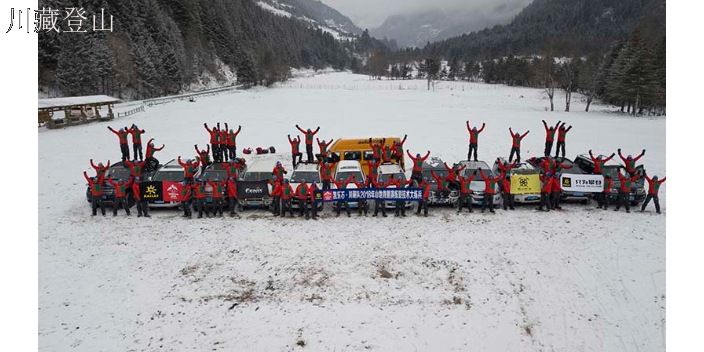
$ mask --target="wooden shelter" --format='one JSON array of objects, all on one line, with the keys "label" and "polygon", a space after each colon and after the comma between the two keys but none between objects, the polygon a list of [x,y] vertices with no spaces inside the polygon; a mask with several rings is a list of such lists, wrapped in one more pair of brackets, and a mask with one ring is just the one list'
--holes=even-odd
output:
[{"label": "wooden shelter", "polygon": [[[105,95],[96,95],[92,96],[66,97],[61,98],[41,99],[38,100],[38,119],[39,125],[45,124],[49,128],[55,128],[98,121],[105,121],[114,119],[113,108],[115,103],[120,103],[119,99]],[[104,117],[101,113],[101,108],[107,106],[107,112]],[[56,117],[54,113],[63,111],[63,116]]]}]

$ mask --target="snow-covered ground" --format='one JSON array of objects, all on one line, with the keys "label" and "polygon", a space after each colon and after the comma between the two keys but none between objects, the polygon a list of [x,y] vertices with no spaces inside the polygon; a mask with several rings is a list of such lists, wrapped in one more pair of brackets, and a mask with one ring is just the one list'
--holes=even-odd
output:
[{"label": "snow-covered ground", "polygon": [[[90,217],[82,171],[90,169],[88,161],[119,160],[118,139],[106,129],[107,123],[96,123],[59,130],[39,130],[39,346],[42,351],[140,351],[144,350],[311,351],[661,351],[665,349],[665,215],[634,212],[599,211],[592,206],[568,204],[562,212],[538,213],[531,206],[494,214],[457,214],[451,209],[432,209],[429,218],[336,218],[327,211],[319,222],[273,218],[263,211],[246,211],[241,218],[184,220],[177,211],[153,211],[153,219]],[[575,127],[568,135],[567,150],[570,157],[589,151],[606,154],[621,147],[626,155],[648,149],[643,161],[649,174],[665,175],[665,118],[634,118],[608,112],[608,107],[596,105],[586,114],[583,102],[573,102],[571,113],[545,111],[548,103],[539,90],[480,84],[442,82],[434,93],[422,89],[424,81],[374,81],[344,72],[303,78],[277,88],[243,91],[147,108],[145,112],[109,123],[115,127],[137,124],[167,149],[156,155],[163,161],[179,156],[193,156],[193,145],[209,142],[202,122],[242,124],[238,147],[275,146],[288,162],[286,134],[297,134],[294,125],[321,127],[320,139],[408,135],[407,148],[413,153],[429,150],[449,162],[466,158],[467,148],[466,120],[488,126],[480,137],[479,158],[489,161],[510,151],[509,125],[516,131],[531,131],[524,141],[523,158],[541,153],[545,134],[540,119],[552,124],[562,119]],[[661,203],[666,211],[666,182],[661,191]],[[561,95],[555,104],[561,111],[564,103]]]}]

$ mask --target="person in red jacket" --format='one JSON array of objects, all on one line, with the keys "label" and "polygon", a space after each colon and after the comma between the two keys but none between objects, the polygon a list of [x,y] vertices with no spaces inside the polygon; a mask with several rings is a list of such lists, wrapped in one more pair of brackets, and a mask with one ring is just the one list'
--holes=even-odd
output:
[{"label": "person in red jacket", "polygon": [[377,180],[379,171],[380,161],[376,159],[367,162],[367,168],[368,168],[367,172],[367,176],[368,180],[370,178],[374,180]]},{"label": "person in red jacket", "polygon": [[380,141],[381,142],[373,143],[373,141],[371,137],[370,137],[368,142],[373,154],[372,158],[375,160],[380,161],[383,150],[383,146],[385,145],[385,138]]},{"label": "person in red jacket", "polygon": [[[363,215],[366,217],[369,211],[369,207],[368,203],[366,199],[358,199],[358,212],[359,216]],[[352,177],[352,181],[358,189],[363,189],[370,188],[371,183],[371,179],[369,178],[362,182],[359,182],[353,174]]]},{"label": "person in red jacket", "polygon": [[430,151],[427,151],[427,153],[423,158],[418,152],[414,158],[411,153],[407,150],[406,152],[409,157],[413,163],[412,174],[411,179],[416,181],[420,183],[422,176],[423,164],[430,154]]},{"label": "person in red jacket", "polygon": [[311,182],[309,189],[308,187],[307,203],[310,210],[312,216],[311,216],[313,220],[317,220],[318,219],[317,210],[317,206],[315,202],[315,191],[319,189],[318,188],[316,182]]},{"label": "person in red jacket", "polygon": [[618,177],[620,181],[620,186],[617,205],[616,206],[615,211],[619,211],[621,206],[625,206],[627,213],[630,213],[630,205],[629,197],[633,183],[637,181],[640,176],[637,174],[631,177],[624,177],[619,170],[618,173]]},{"label": "person in red jacket", "polygon": [[445,179],[448,183],[448,189],[452,190],[453,189],[459,189],[460,187],[457,177],[460,173],[462,171],[466,168],[466,165],[459,167],[459,164],[455,164],[451,167],[448,166],[447,163],[443,163],[448,173]]},{"label": "person in red jacket", "polygon": [[558,129],[558,139],[557,143],[555,157],[559,156],[560,150],[561,148],[562,150],[562,156],[564,159],[565,155],[565,143],[566,135],[572,128],[572,126],[569,126],[569,128],[565,128],[566,123],[563,122]]},{"label": "person in red jacket", "polygon": [[606,174],[608,175],[604,175],[603,191],[597,194],[597,198],[598,208],[602,208],[605,210],[607,210],[609,203],[610,196],[611,190],[613,186],[613,181],[610,175]]},{"label": "person in red jacket", "polygon": [[84,177],[89,184],[91,191],[91,200],[92,216],[96,216],[98,206],[100,207],[102,215],[105,216],[105,208],[104,204],[102,200],[104,176],[100,177],[89,177],[85,171],[84,173]]},{"label": "person in red jacket", "polygon": [[443,199],[449,196],[450,192],[449,187],[449,182],[443,174],[441,171],[440,175],[435,174],[434,170],[431,170],[431,176],[435,179],[437,186],[437,190],[438,198],[442,198]]},{"label": "person in red jacket", "polygon": [[200,163],[201,167],[201,172],[205,172],[206,167],[210,165],[211,163],[210,154],[209,156],[210,150],[210,145],[209,147],[208,145],[206,150],[199,150],[197,143],[196,145],[195,143],[194,148],[197,154],[196,160]]},{"label": "person in red jacket", "polygon": [[470,122],[466,120],[466,126],[468,130],[470,135],[469,146],[468,156],[467,160],[472,160],[472,152],[474,155],[474,161],[478,161],[477,160],[478,138],[480,133],[485,129],[485,123],[483,123],[481,129],[477,129],[476,127],[470,127]]},{"label": "person in red jacket", "polygon": [[382,162],[383,163],[391,163],[393,159],[393,151],[390,147],[389,145],[385,145],[382,151],[382,156],[381,154]]},{"label": "person in red jacket", "polygon": [[162,147],[158,148],[155,147],[154,142],[153,144],[154,139],[153,138],[148,141],[145,155],[145,159],[147,162],[147,167],[149,171],[153,171],[158,168],[159,162],[154,156],[154,152],[160,151],[164,149],[165,145],[162,144]]},{"label": "person in red jacket", "polygon": [[236,209],[239,205],[238,198],[237,184],[235,176],[229,176],[227,180],[227,188],[228,202],[230,214],[231,217],[236,215]]},{"label": "person in red jacket", "polygon": [[297,159],[298,157],[298,162],[299,164],[302,160],[302,154],[300,151],[300,144],[301,140],[300,136],[297,136],[297,138],[291,139],[291,135],[289,133],[288,138],[288,140],[291,145],[292,155],[292,163],[294,170],[297,164]]},{"label": "person in red jacket", "polygon": [[500,158],[497,158],[497,165],[501,171],[502,173],[506,173],[510,172],[510,170],[516,166],[517,162],[518,161],[514,161],[514,162],[510,164],[506,162],[501,162]]},{"label": "person in red jacket", "polygon": [[181,205],[183,209],[184,213],[183,217],[185,217],[192,218],[191,203],[191,189],[190,185],[188,185],[186,181],[183,181],[182,184]]},{"label": "person in red jacket", "polygon": [[192,159],[188,159],[185,164],[182,162],[180,156],[179,156],[177,160],[180,166],[181,165],[184,169],[184,179],[188,184],[192,184],[194,175],[199,165],[199,162],[197,161],[194,163]]},{"label": "person in red jacket", "polygon": [[541,191],[540,206],[536,209],[543,212],[543,207],[546,207],[545,211],[549,212],[551,209],[550,199],[549,199],[552,192],[552,184],[553,186],[552,177],[552,173],[548,172],[548,173],[540,175],[540,180],[543,184]]},{"label": "person in red jacket", "polygon": [[270,182],[269,180],[268,184],[272,187],[272,192],[269,194],[272,198],[272,212],[274,216],[282,215],[281,199],[282,191],[282,187],[283,179],[279,179],[275,174]]},{"label": "person in red jacket", "polygon": [[321,141],[320,140],[316,138],[316,141],[319,147],[320,151],[320,153],[316,155],[317,158],[321,160],[327,160],[328,150],[329,146],[333,143],[333,139],[326,143],[325,139]]},{"label": "person in red jacket", "polygon": [[530,131],[527,131],[525,134],[521,135],[518,133],[514,133],[510,127],[509,130],[513,141],[512,142],[512,147],[509,158],[509,162],[512,162],[514,154],[516,155],[516,160],[519,164],[520,162],[520,152],[521,142],[523,138],[525,138]]},{"label": "person in red jacket", "polygon": [[[412,184],[415,181],[412,179],[405,181],[399,178],[394,178],[394,174],[391,174],[388,183],[390,185],[394,185],[398,189],[403,189]],[[395,217],[401,216],[404,217],[406,216],[406,206],[405,201],[401,200],[396,200],[395,205]]]},{"label": "person in red jacket", "polygon": [[308,192],[308,185],[304,179],[302,179],[300,184],[296,188],[295,193],[295,197],[298,201],[299,209],[299,217],[303,217],[305,215],[306,219],[308,220],[310,216],[307,202]]},{"label": "person in red jacket", "polygon": [[[346,180],[343,178],[339,178],[338,182],[337,180],[332,179],[332,183],[335,184],[336,188],[339,189],[346,189],[352,180],[353,176],[351,176]],[[339,216],[343,206],[344,206],[346,212],[349,218],[351,215],[349,206],[348,201],[338,201],[335,208],[336,210],[336,216]]]},{"label": "person in red jacket", "polygon": [[593,154],[592,155],[592,150],[589,150],[589,153],[590,157],[594,164],[593,174],[601,175],[603,173],[603,169],[606,162],[610,161],[615,155],[615,153],[612,153],[609,157],[605,159],[600,155],[599,156],[595,158]]},{"label": "person in red jacket", "polygon": [[109,125],[107,128],[113,133],[118,136],[122,156],[122,160],[125,161],[129,159],[130,158],[129,154],[128,139],[128,135],[129,133],[123,128],[122,128],[118,131],[116,131],[112,128]]},{"label": "person in red jacket", "polygon": [[641,209],[641,212],[644,212],[651,199],[654,201],[655,206],[657,214],[661,214],[661,211],[659,201],[659,195],[658,197],[660,187],[662,183],[666,182],[666,177],[659,179],[658,176],[654,176],[651,178],[648,176],[645,170],[643,170],[643,174],[645,178],[649,185],[648,193],[644,202]]},{"label": "person in red jacket", "polygon": [[148,212],[148,204],[147,200],[141,197],[141,192],[140,188],[141,178],[139,177],[134,177],[132,184],[132,193],[134,197],[137,211],[137,217],[141,217],[143,216],[149,218],[151,217]]},{"label": "person in red jacket", "polygon": [[646,150],[644,149],[643,149],[641,154],[635,158],[630,155],[629,154],[626,158],[621,154],[621,150],[619,147],[618,151],[618,155],[622,160],[625,166],[626,170],[630,177],[634,176],[636,173],[636,162],[645,155]]},{"label": "person in red jacket", "polygon": [[207,179],[207,184],[212,187],[213,210],[213,214],[215,217],[219,213],[222,218],[224,216],[223,212],[224,208],[223,196],[224,190],[225,192],[226,181],[220,181],[219,178],[216,178],[212,181]]},{"label": "person in red jacket", "polygon": [[404,135],[404,138],[399,142],[394,142],[392,148],[394,151],[394,160],[398,163],[400,164],[402,159],[404,156],[404,151],[403,147],[407,138],[407,135]]},{"label": "person in red jacket", "polygon": [[233,177],[237,178],[240,167],[240,163],[239,165],[238,159],[231,159],[229,163],[220,163],[221,167],[226,170],[227,174],[226,180],[227,178],[228,180],[232,177]]},{"label": "person in red jacket", "polygon": [[280,184],[281,200],[281,217],[285,217],[287,211],[289,212],[291,217],[294,217],[293,209],[291,204],[291,200],[294,194],[294,191],[290,184],[288,179],[284,179],[283,183]]},{"label": "person in red jacket", "polygon": [[218,160],[219,149],[221,142],[220,137],[221,135],[219,129],[219,123],[212,130],[208,127],[207,123],[204,123],[204,127],[210,136],[210,140],[212,155],[214,160]]},{"label": "person in red jacket", "polygon": [[[128,133],[132,135],[134,159],[143,160],[141,137],[141,135],[146,131],[139,129],[137,125],[133,124],[130,129],[127,130]],[[137,157],[139,153],[139,158]]]},{"label": "person in red jacket", "polygon": [[504,172],[505,176],[501,181],[501,187],[503,202],[503,208],[506,212],[507,208],[511,210],[515,210],[515,196],[511,192],[511,184],[510,175]]},{"label": "person in red jacket", "polygon": [[287,174],[287,172],[280,161],[278,161],[277,160],[276,165],[272,171],[272,175],[276,175],[279,180],[283,180],[284,178],[284,174]]},{"label": "person in red jacket", "polygon": [[556,130],[559,128],[561,121],[558,121],[555,127],[551,126],[549,128],[545,120],[542,120],[545,130],[546,134],[546,138],[544,156],[546,157],[550,156],[550,155],[554,141]]},{"label": "person in red jacket", "polygon": [[134,177],[141,177],[144,170],[144,166],[146,165],[146,161],[139,162],[135,159],[132,163],[128,160],[126,160],[125,163],[131,170],[131,175]]},{"label": "person in red jacket", "polygon": [[559,173],[554,173],[550,182],[552,182],[550,198],[551,208],[553,210],[557,209],[560,210],[562,209],[559,204],[560,199],[562,190],[561,186],[560,181]]},{"label": "person in red jacket", "polygon": [[326,190],[331,188],[332,174],[332,170],[333,164],[328,163],[327,161],[324,161],[319,163],[320,167],[320,171],[322,178],[322,190]]},{"label": "person in red jacket", "polygon": [[472,196],[471,183],[477,174],[476,169],[469,177],[465,178],[458,174],[457,176],[459,181],[460,187],[460,194],[458,202],[458,208],[457,212],[460,213],[463,206],[466,206],[469,212],[473,212],[472,203]]},{"label": "person in red jacket", "polygon": [[196,200],[197,209],[199,213],[198,218],[203,218],[203,212],[206,212],[206,217],[210,217],[210,213],[208,208],[206,206],[206,199],[207,195],[205,190],[206,182],[200,179],[197,179],[196,182],[191,185],[193,192],[195,196]]},{"label": "person in red jacket", "polygon": [[430,188],[430,184],[428,182],[427,177],[424,177],[418,186],[422,191],[422,200],[418,202],[416,214],[419,216],[422,208],[425,217],[429,216],[428,215],[428,201]]},{"label": "person in red jacket", "polygon": [[496,186],[499,181],[503,179],[506,173],[505,172],[500,175],[496,177],[489,177],[483,173],[483,171],[480,167],[479,172],[485,183],[485,187],[482,205],[481,209],[483,214],[488,204],[490,212],[494,213],[494,203],[493,199],[496,192]]},{"label": "person in red jacket", "polygon": [[241,131],[241,125],[239,125],[237,131],[232,130],[234,129],[229,129],[229,133],[227,133],[227,144],[229,151],[229,159],[233,159],[237,157],[237,151],[236,153],[237,145],[236,140],[238,135]]},{"label": "person in red jacket", "polygon": [[308,162],[311,163],[314,161],[313,148],[313,143],[315,134],[317,134],[320,129],[319,125],[314,132],[310,129],[304,130],[298,125],[294,126],[302,133],[304,134],[305,138],[306,150]]},{"label": "person in red jacket", "polygon": [[96,177],[101,178],[101,177],[105,177],[106,173],[106,172],[110,167],[110,162],[108,159],[107,165],[104,166],[101,162],[97,166],[93,163],[93,159],[90,159],[90,163],[92,168],[96,171]]},{"label": "person in red jacket", "polygon": [[[383,217],[387,217],[385,201],[379,198],[378,197],[375,201],[373,217],[377,217],[377,216],[380,210],[381,211]],[[371,179],[370,181],[372,185],[375,189],[381,189],[385,188],[389,185],[388,181],[387,183],[379,183],[377,179]]]},{"label": "person in red jacket", "polygon": [[129,205],[126,199],[127,193],[130,185],[133,181],[134,177],[130,177],[130,179],[126,182],[117,182],[113,181],[109,175],[106,180],[114,187],[115,191],[115,198],[113,204],[113,216],[117,216],[118,209],[122,207],[125,211],[128,216],[130,215]]}]

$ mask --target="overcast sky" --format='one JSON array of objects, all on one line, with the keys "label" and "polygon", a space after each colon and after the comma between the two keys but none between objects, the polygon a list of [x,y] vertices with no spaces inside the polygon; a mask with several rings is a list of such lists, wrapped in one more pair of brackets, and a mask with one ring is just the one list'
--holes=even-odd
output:
[{"label": "overcast sky", "polygon": [[336,9],[351,19],[361,28],[373,28],[378,26],[389,16],[397,14],[421,12],[429,10],[437,10],[452,11],[463,10],[468,11],[479,10],[485,13],[495,13],[498,19],[506,18],[505,11],[511,16],[516,14],[516,9],[529,4],[533,0],[320,0]]}]

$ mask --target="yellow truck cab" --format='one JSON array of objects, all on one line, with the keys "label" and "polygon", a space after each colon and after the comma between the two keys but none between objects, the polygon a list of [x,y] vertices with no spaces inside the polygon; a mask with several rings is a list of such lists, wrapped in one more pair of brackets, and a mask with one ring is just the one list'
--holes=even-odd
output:
[{"label": "yellow truck cab", "polygon": [[[368,171],[368,162],[372,160],[373,156],[372,148],[370,145],[368,137],[367,139],[339,139],[333,143],[329,150],[329,154],[335,158],[341,160],[354,160],[359,161],[365,173]],[[402,139],[394,137],[386,137],[385,142],[382,147],[387,146],[392,147],[394,142],[400,142]],[[372,144],[381,143],[383,142],[384,138],[372,138]],[[400,164],[401,168],[405,170],[405,155],[401,159]],[[397,162],[393,161],[391,162],[395,164]]]}]

